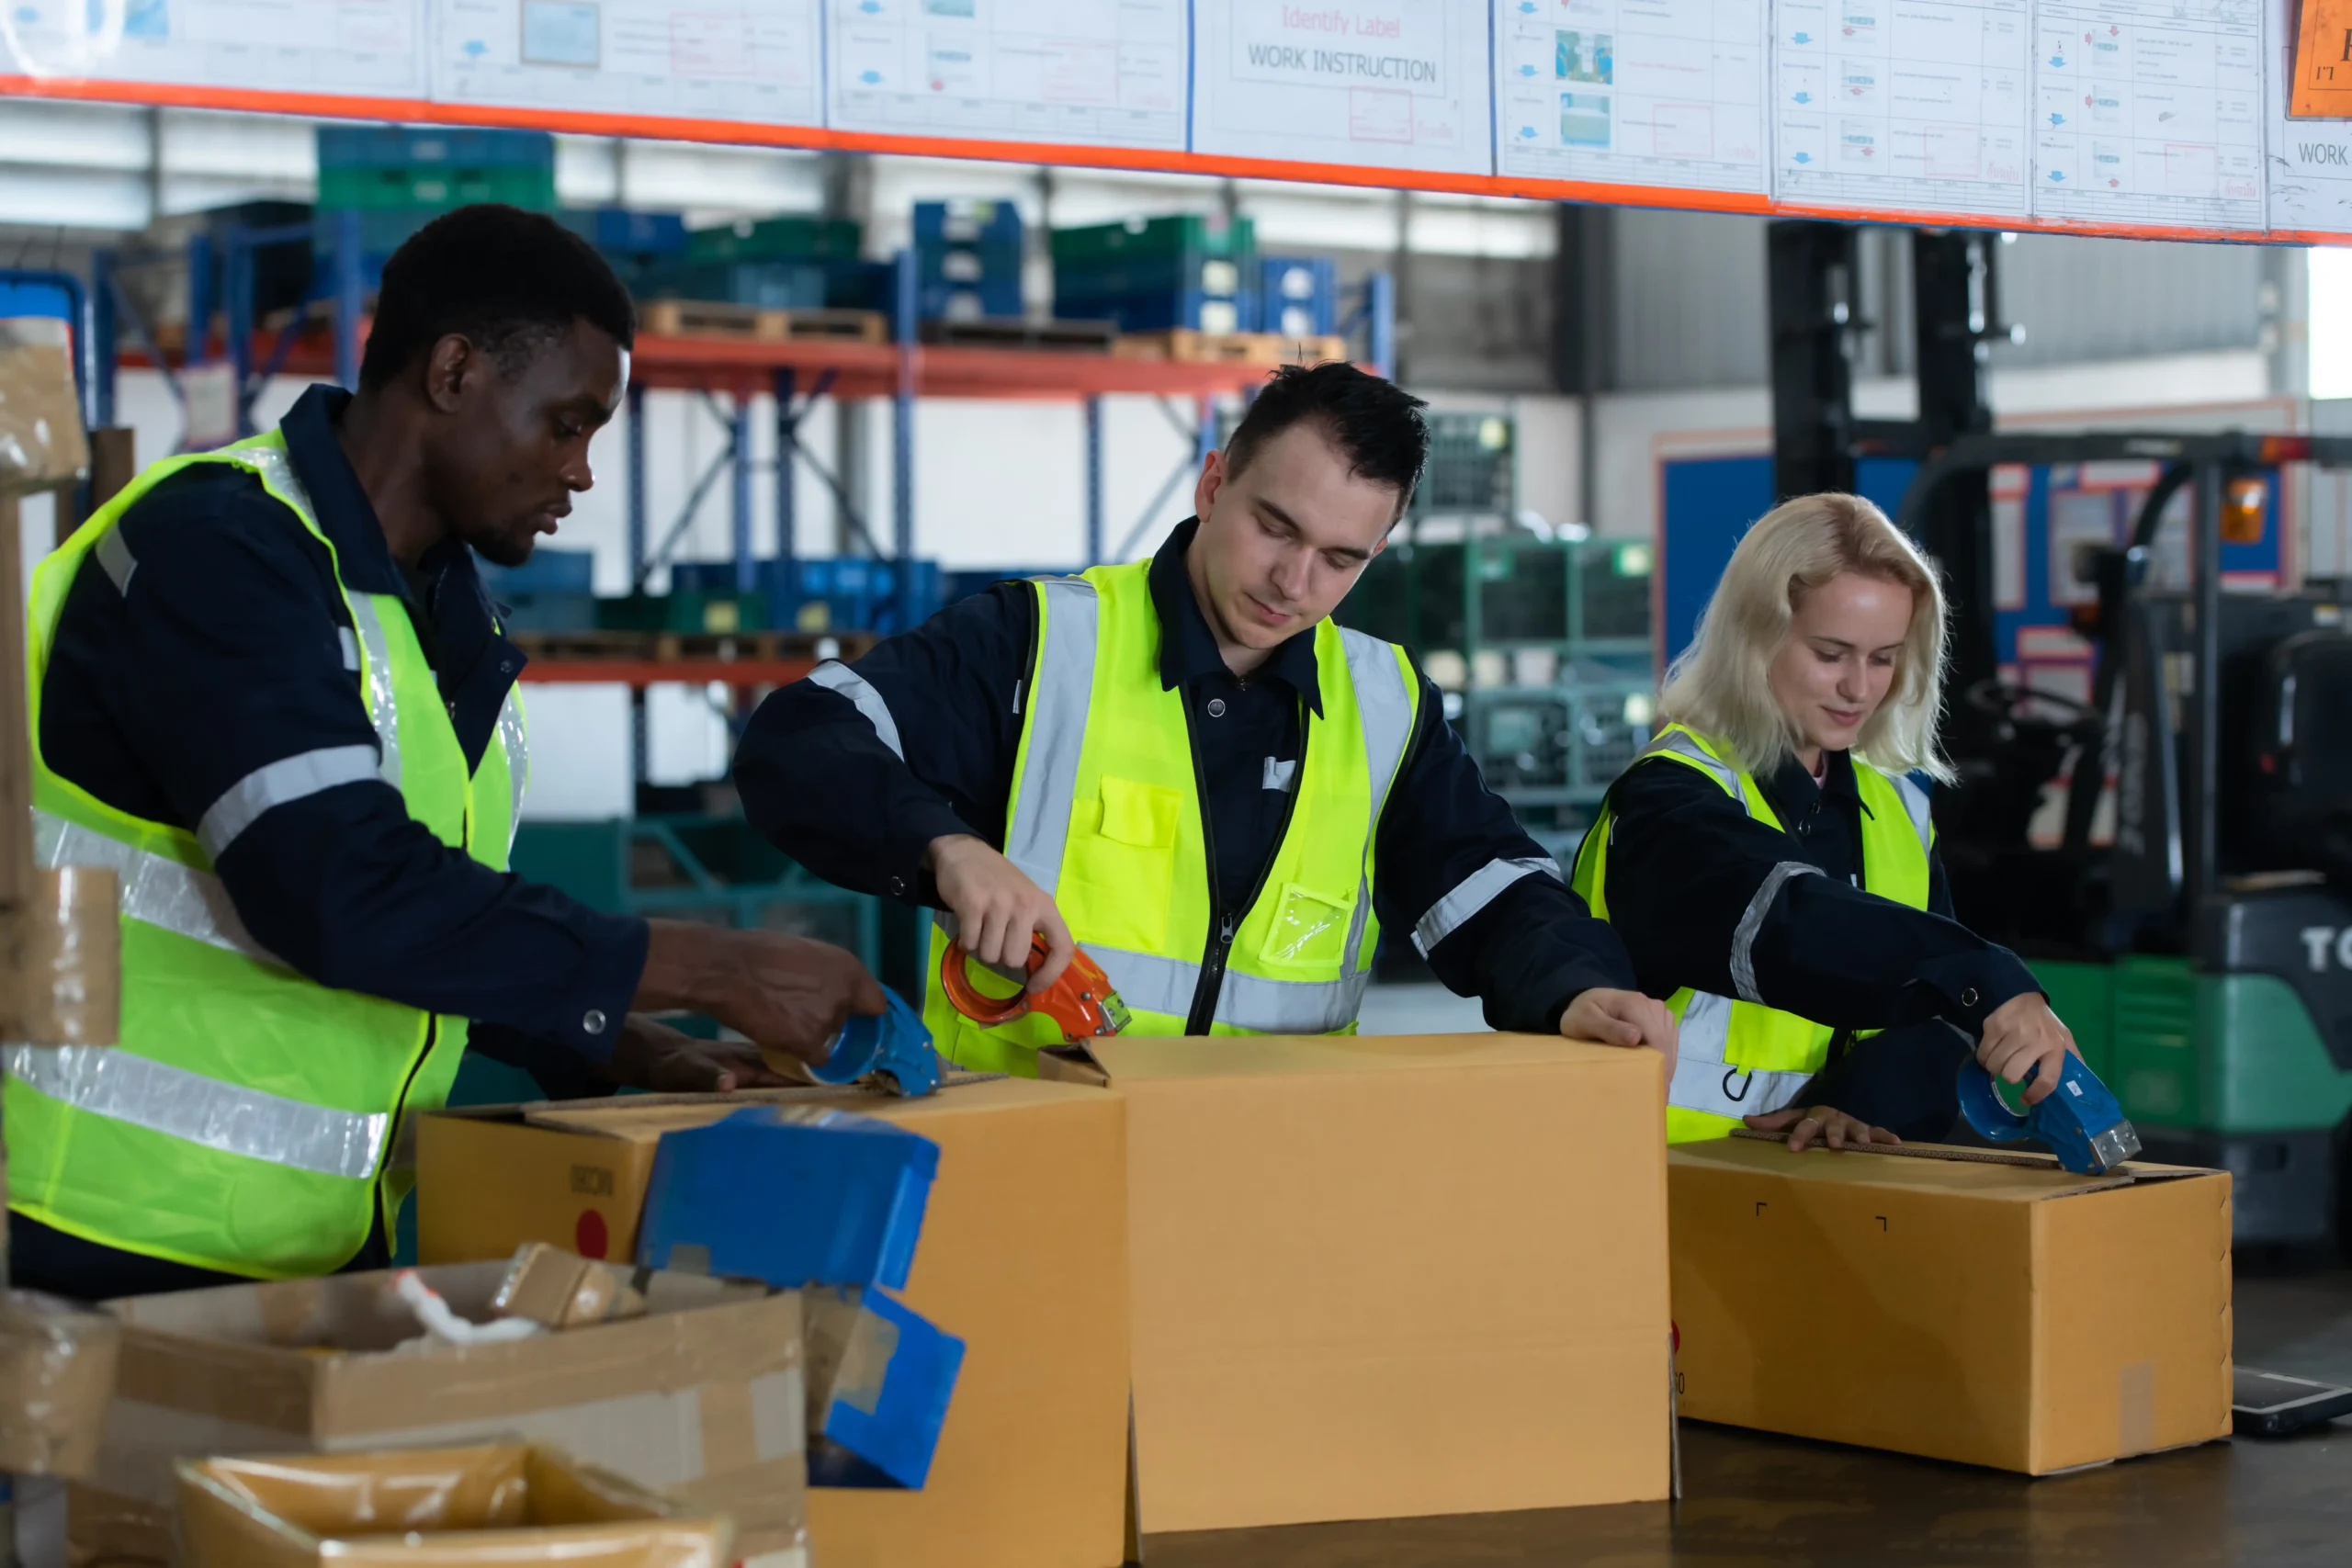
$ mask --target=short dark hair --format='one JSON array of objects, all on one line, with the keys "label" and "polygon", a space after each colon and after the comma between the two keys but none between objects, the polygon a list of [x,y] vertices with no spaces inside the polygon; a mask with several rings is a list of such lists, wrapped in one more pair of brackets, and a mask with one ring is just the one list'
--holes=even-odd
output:
[{"label": "short dark hair", "polygon": [[499,203],[460,207],[430,221],[401,245],[385,265],[379,300],[359,374],[363,388],[384,387],[446,334],[460,333],[515,375],[537,349],[583,319],[614,338],[624,349],[632,346],[637,316],[628,290],[603,257],[585,240],[546,215]]},{"label": "short dark hair", "polygon": [[1287,365],[1273,372],[1224,446],[1227,473],[1238,476],[1266,443],[1295,424],[1313,421],[1344,457],[1351,475],[1396,491],[1399,517],[1409,502],[1424,465],[1429,443],[1428,427],[1420,411],[1427,405],[1388,380],[1340,361],[1311,366]]}]

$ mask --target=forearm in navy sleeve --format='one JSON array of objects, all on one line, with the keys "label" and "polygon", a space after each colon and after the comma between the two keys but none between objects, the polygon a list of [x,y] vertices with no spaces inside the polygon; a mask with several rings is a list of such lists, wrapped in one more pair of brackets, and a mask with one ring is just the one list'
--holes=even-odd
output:
[{"label": "forearm in navy sleeve", "polygon": [[1028,669],[1034,601],[1026,584],[1005,584],[959,603],[910,632],[884,640],[852,666],[828,665],[809,679],[771,694],[753,716],[735,755],[734,776],[749,822],[773,843],[813,872],[838,886],[915,903],[936,902],[936,891],[921,864],[931,842],[945,835],[974,834],[1001,848],[1021,719],[1018,704]]},{"label": "forearm in navy sleeve", "polygon": [[122,598],[120,636],[136,681],[118,682],[103,700],[171,815],[198,832],[247,932],[285,964],[319,983],[443,1013],[503,1023],[602,1057],[634,994],[647,951],[644,922],[600,914],[554,891],[493,871],[445,844],[410,816],[399,792],[376,775],[377,742],[334,615],[300,529],[267,508],[170,526],[123,525],[138,566]]},{"label": "forearm in navy sleeve", "polygon": [[1497,1029],[1553,1032],[1574,997],[1592,987],[1630,988],[1634,974],[1618,938],[1563,884],[1560,868],[1524,831],[1506,803],[1491,792],[1442,713],[1441,693],[1423,676],[1420,727],[1410,759],[1392,790],[1382,818],[1376,861],[1375,908],[1385,927],[1407,931],[1440,980],[1457,994],[1482,998],[1487,1021]]},{"label": "forearm in navy sleeve", "polygon": [[1971,1029],[1990,1008],[2031,987],[2030,976],[2015,957],[1940,914],[1911,908],[1821,874],[1792,853],[1789,837],[1754,819],[1710,778],[1668,759],[1639,763],[1612,788],[1607,891],[1611,921],[1623,935],[1644,989],[1661,997],[1683,987],[1764,1003],[1839,1029],[1887,1028],[1942,1016]]}]

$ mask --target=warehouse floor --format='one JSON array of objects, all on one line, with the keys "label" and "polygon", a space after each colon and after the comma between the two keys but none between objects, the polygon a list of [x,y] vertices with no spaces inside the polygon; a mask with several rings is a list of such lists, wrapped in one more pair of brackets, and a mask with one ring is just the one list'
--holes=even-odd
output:
[{"label": "warehouse floor", "polygon": [[[1684,1499],[1679,1503],[1151,1537],[1144,1553],[1149,1568],[1924,1568],[2060,1564],[2067,1568],[2342,1567],[2352,1550],[2352,1416],[2327,1428],[2281,1441],[2233,1440],[2038,1481],[1991,1471],[1688,1422],[1683,1423]],[[2262,1276],[2241,1269],[2235,1295],[2235,1348],[2241,1362],[2271,1371],[2352,1382],[2352,1270]]]}]

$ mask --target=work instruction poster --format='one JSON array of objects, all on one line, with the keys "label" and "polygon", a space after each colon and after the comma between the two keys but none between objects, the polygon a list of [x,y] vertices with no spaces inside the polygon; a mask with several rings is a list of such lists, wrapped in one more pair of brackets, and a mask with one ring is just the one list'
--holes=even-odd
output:
[{"label": "work instruction poster", "polygon": [[1498,172],[1505,175],[1750,192],[1768,189],[1770,169],[1765,106],[1770,34],[1767,0],[1494,0]]},{"label": "work instruction poster", "polygon": [[287,91],[420,97],[426,92],[424,0],[0,0],[0,71],[40,78],[67,78],[212,87],[273,87]]},{"label": "work instruction poster", "polygon": [[829,122],[839,129],[868,132],[1182,151],[1189,35],[1185,0],[830,0]]},{"label": "work instruction poster", "polygon": [[1204,154],[1486,175],[1493,171],[1487,17],[1483,6],[1454,0],[1196,0],[1193,148]]},{"label": "work instruction poster", "polygon": [[718,6],[708,0],[435,0],[434,92],[438,99],[554,109],[589,107],[598,112],[814,126],[821,118],[818,38],[820,0],[767,0],[762,5]]}]

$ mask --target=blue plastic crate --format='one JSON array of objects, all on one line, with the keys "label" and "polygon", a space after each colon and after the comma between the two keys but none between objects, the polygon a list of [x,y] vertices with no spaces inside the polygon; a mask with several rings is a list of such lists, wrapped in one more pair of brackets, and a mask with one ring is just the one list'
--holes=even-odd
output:
[{"label": "blue plastic crate", "polygon": [[618,206],[590,209],[565,209],[558,214],[560,221],[602,251],[634,256],[684,254],[687,243],[684,215],[676,212],[641,211]]},{"label": "blue plastic crate", "polygon": [[940,1154],[935,1142],[891,1123],[838,1111],[796,1106],[747,1107],[708,1125],[665,1134],[659,1140],[643,1210],[637,1261],[646,1267],[756,1280],[779,1289],[812,1285],[903,1287],[910,1268]]},{"label": "blue plastic crate", "polygon": [[1336,330],[1338,294],[1336,265],[1329,258],[1261,256],[1256,290],[1259,317],[1257,330],[1296,337],[1332,334]]},{"label": "blue plastic crate", "polygon": [[1099,264],[1057,263],[1053,271],[1057,300],[1069,297],[1113,298],[1187,293],[1230,299],[1255,292],[1259,280],[1255,256],[1237,257],[1144,256]]},{"label": "blue plastic crate", "polygon": [[429,165],[554,167],[555,143],[551,133],[531,130],[394,125],[321,124],[316,130],[316,156],[322,167]]},{"label": "blue plastic crate", "polygon": [[933,242],[960,244],[976,244],[1008,242],[1018,251],[1024,229],[1017,206],[1009,200],[963,200],[918,202],[913,209],[913,234],[919,244]]},{"label": "blue plastic crate", "polygon": [[1254,295],[1211,296],[1193,289],[1148,294],[1073,297],[1057,293],[1055,314],[1064,320],[1111,321],[1124,332],[1137,333],[1186,328],[1216,333],[1253,330],[1258,310]]},{"label": "blue plastic crate", "polygon": [[503,632],[573,633],[595,630],[597,623],[597,600],[592,592],[561,591],[534,592],[495,595],[507,606],[499,622]]},{"label": "blue plastic crate", "polygon": [[1006,281],[978,285],[942,282],[922,284],[918,294],[918,313],[922,320],[968,321],[993,317],[1020,318],[1025,310],[1018,277]]},{"label": "blue plastic crate", "polygon": [[594,592],[594,551],[541,547],[535,549],[525,565],[503,568],[485,560],[478,561],[478,573],[493,596],[503,598],[513,594],[566,592],[586,593]]}]

